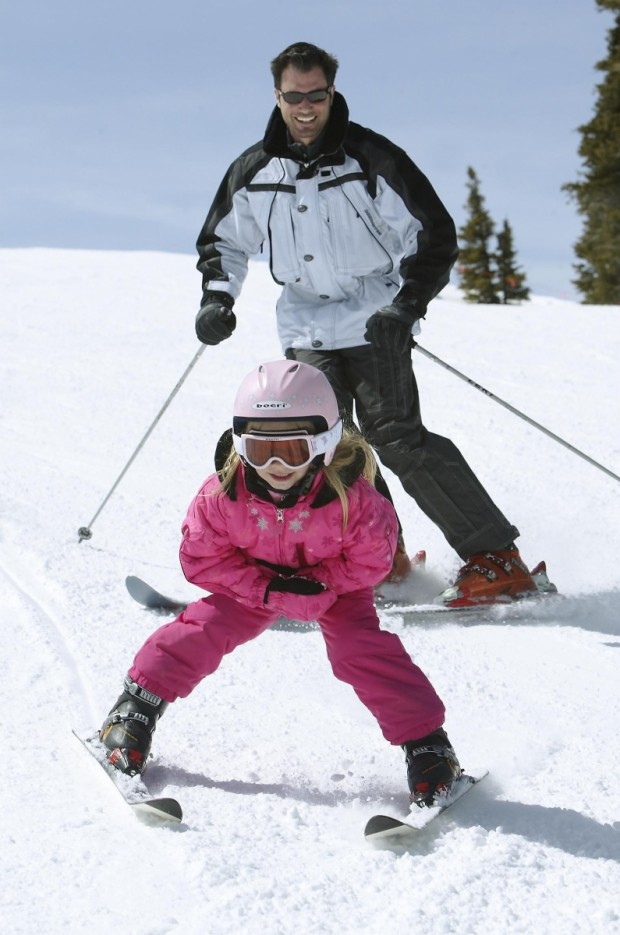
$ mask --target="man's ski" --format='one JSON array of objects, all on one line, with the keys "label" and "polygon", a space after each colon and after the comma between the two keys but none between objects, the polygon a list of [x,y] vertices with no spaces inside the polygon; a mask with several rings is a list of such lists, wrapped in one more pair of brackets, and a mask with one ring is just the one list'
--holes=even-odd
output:
[{"label": "man's ski", "polygon": [[478,616],[495,612],[501,613],[504,608],[526,605],[532,602],[558,595],[557,587],[550,581],[544,561],[539,562],[531,572],[536,589],[511,597],[503,595],[487,600],[469,600],[463,597],[453,600],[449,603],[443,603],[437,599],[424,600],[424,591],[428,592],[428,582],[424,581],[426,555],[425,551],[419,551],[411,560],[411,574],[399,584],[383,584],[376,589],[375,597],[377,608],[389,612],[411,615],[422,614],[426,616],[454,614],[461,615],[474,614]]},{"label": "man's ski", "polygon": [[[375,592],[376,609],[390,613],[413,615],[423,615],[430,619],[436,616],[452,614],[461,615],[491,615],[503,612],[505,608],[520,607],[535,601],[557,595],[557,588],[549,580],[544,562],[540,562],[531,572],[537,588],[536,592],[525,592],[522,597],[482,602],[450,604],[422,602],[415,592],[421,588],[416,586],[416,576],[424,573],[426,553],[420,550],[411,560],[413,574],[401,584],[379,586]],[[178,615],[187,608],[189,601],[165,595],[137,576],[129,575],[124,581],[131,597],[141,605],[152,611]],[[311,630],[316,628],[315,624],[283,619],[273,626],[278,629]]]},{"label": "man's ski", "polygon": [[[177,615],[181,613],[187,608],[189,601],[166,596],[155,589],[138,577],[129,575],[125,580],[127,589],[131,597],[144,607],[156,613]],[[309,632],[317,629],[317,624],[313,622],[293,620],[281,617],[272,625],[271,629],[295,632]]]},{"label": "man's ski", "polygon": [[86,734],[73,730],[73,733],[110,779],[127,804],[139,817],[154,819],[160,822],[168,822],[177,823],[182,820],[182,810],[178,801],[172,798],[155,798],[150,795],[140,776],[131,777],[122,773],[108,763],[105,753],[105,749],[100,742],[97,732]]},{"label": "man's ski", "polygon": [[372,816],[365,825],[364,834],[366,840],[373,842],[388,841],[392,843],[406,843],[414,838],[423,829],[454,804],[488,775],[488,770],[484,770],[471,774],[463,773],[452,785],[451,792],[436,805],[422,808],[411,813],[411,821],[406,821],[390,816],[380,814]]},{"label": "man's ski", "polygon": [[166,596],[155,589],[138,577],[134,576],[128,576],[125,580],[126,587],[131,597],[145,607],[152,610],[165,611],[170,613],[179,614],[186,609],[188,602]]}]

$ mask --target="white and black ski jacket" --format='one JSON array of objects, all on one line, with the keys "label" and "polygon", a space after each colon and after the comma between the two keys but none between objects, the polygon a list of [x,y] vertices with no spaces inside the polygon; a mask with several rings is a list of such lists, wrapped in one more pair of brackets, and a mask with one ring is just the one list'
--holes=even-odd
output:
[{"label": "white and black ski jacket", "polygon": [[237,299],[247,272],[248,259],[268,244],[272,277],[284,287],[277,305],[277,325],[282,348],[319,348],[327,350],[364,345],[365,322],[375,310],[391,302],[397,293],[423,307],[446,285],[458,253],[454,223],[429,182],[404,151],[385,138],[348,120],[348,108],[342,95],[335,93],[329,120],[316,157],[303,157],[292,144],[278,107],[273,111],[263,140],[246,150],[234,161],[220,185],[197,242],[204,291],[225,291]]}]

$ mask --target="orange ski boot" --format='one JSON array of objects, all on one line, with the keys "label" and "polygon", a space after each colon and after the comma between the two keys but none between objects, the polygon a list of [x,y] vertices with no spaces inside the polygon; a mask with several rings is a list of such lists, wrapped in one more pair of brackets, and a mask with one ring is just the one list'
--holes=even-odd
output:
[{"label": "orange ski boot", "polygon": [[451,607],[462,607],[493,603],[507,603],[537,591],[537,585],[530,572],[520,557],[518,550],[514,547],[509,549],[473,554],[459,571],[454,584],[447,588],[434,601]]}]

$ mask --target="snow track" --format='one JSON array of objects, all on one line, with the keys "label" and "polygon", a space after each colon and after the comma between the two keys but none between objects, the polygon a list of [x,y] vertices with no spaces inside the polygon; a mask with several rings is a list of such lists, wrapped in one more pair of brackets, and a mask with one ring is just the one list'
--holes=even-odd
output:
[{"label": "snow track", "polygon": [[42,593],[42,587],[27,579],[24,566],[17,574],[4,563],[0,563],[0,589],[2,605],[19,637],[19,642],[24,648],[24,663],[28,658],[55,673],[53,681],[62,686],[61,694],[81,698],[84,705],[89,698],[89,690],[80,672],[79,653],[71,644],[72,640],[67,635],[57,615],[51,608],[51,603]]}]

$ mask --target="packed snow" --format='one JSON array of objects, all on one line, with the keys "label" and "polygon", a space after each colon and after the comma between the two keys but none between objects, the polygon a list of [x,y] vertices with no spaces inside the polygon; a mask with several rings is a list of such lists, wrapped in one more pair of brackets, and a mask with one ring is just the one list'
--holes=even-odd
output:
[{"label": "packed snow", "polygon": [[[152,827],[133,815],[104,774],[72,735],[72,728],[97,728],[115,700],[134,653],[161,619],[130,600],[123,579],[137,574],[165,592],[191,599],[200,593],[184,580],[176,557],[185,508],[211,468],[214,444],[229,420],[238,381],[259,361],[280,358],[273,313],[278,291],[263,261],[254,261],[237,308],[235,336],[199,357],[103,509],[102,503],[197,352],[193,323],[201,287],[193,255],[7,248],[0,252],[3,487],[0,580],[4,622],[1,653],[3,808],[0,858],[2,931],[12,935],[130,932],[134,935],[316,935],[478,933],[567,935],[620,932],[620,839],[618,662],[620,649],[620,482],[416,351],[413,358],[427,427],[454,440],[503,511],[521,530],[520,553],[531,566],[543,558],[561,596],[485,616],[451,617],[381,611],[384,626],[397,633],[447,704],[446,728],[464,767],[489,767],[490,777],[404,847],[378,848],[363,840],[364,823],[373,813],[408,814],[404,754],[384,741],[373,719],[348,687],[333,679],[318,630],[282,626],[239,649],[188,698],[169,707],[158,727],[145,780],[153,794],[179,798],[185,819],[176,827]],[[451,285],[431,304],[420,344],[614,473],[620,475],[620,320],[617,307],[589,307],[537,295],[520,307],[466,305]],[[409,550],[427,549],[427,572],[417,578],[420,594],[438,593],[452,578],[460,560],[387,471]],[[92,539],[78,542],[78,528],[91,524]]]}]

